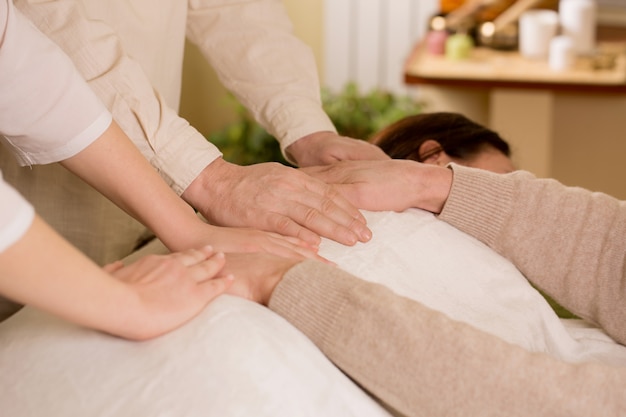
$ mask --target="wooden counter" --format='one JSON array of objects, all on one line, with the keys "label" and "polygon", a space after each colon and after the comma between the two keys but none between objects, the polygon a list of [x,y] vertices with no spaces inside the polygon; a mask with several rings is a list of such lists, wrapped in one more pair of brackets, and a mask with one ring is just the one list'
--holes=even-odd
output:
[{"label": "wooden counter", "polygon": [[615,65],[610,69],[592,69],[591,59],[578,59],[574,67],[566,71],[552,71],[546,61],[532,60],[523,57],[516,51],[505,52],[487,48],[475,48],[467,60],[452,61],[442,56],[429,54],[421,43],[416,46],[405,66],[405,82],[412,84],[435,84],[484,87],[489,88],[501,87],[512,88],[538,88],[558,90],[582,90],[606,92],[626,92],[626,42],[606,42],[600,46],[603,53],[614,55]]}]

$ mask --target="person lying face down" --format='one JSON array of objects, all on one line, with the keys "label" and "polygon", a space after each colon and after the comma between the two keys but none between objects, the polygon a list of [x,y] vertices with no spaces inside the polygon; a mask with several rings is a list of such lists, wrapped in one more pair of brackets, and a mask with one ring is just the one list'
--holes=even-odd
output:
[{"label": "person lying face down", "polygon": [[[626,398],[623,394],[626,368],[592,362],[570,363],[536,352],[530,352],[447,318],[385,288],[350,276],[338,268],[307,262],[289,267],[257,268],[264,273],[255,285],[242,291],[239,285],[249,283],[250,274],[229,289],[267,305],[302,331],[339,367],[354,380],[401,415],[527,416],[626,415]],[[512,262],[529,280],[576,314],[601,327],[620,344],[626,344],[625,293],[626,203],[604,194],[565,186],[552,179],[539,179],[522,170],[502,175],[452,164],[447,168],[404,160],[344,162],[328,167],[319,167],[306,171],[331,184],[341,184],[340,191],[358,206],[374,211],[420,208],[436,213],[439,219],[476,238]],[[238,266],[228,260],[226,267]]]},{"label": "person lying face down", "polygon": [[393,159],[408,159],[424,163],[444,166],[452,162],[465,166],[483,169],[499,173],[507,173],[516,170],[510,158],[511,153],[509,144],[496,132],[477,123],[458,113],[446,112],[434,112],[424,113],[406,117],[388,126],[373,136],[369,141],[379,147]]}]

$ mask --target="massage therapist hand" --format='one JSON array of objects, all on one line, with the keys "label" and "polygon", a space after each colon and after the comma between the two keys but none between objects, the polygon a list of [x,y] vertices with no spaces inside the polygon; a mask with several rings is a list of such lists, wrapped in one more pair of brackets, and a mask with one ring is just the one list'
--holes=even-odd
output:
[{"label": "massage therapist hand", "polygon": [[316,247],[320,242],[320,236],[329,238],[347,245],[353,245],[360,241],[365,242],[371,238],[371,233],[365,224],[365,219],[356,208],[337,192],[335,188],[300,171],[277,163],[265,163],[248,166],[240,166],[229,163],[220,158],[209,164],[184,192],[182,197],[193,206],[212,224],[234,227],[251,227],[284,235],[297,237]]},{"label": "massage therapist hand", "polygon": [[32,223],[22,237],[0,253],[0,293],[18,303],[31,306],[58,316],[76,324],[128,339],[143,340],[159,336],[184,324],[200,313],[208,303],[226,290],[232,284],[232,278],[221,272],[224,262],[224,256],[209,247],[161,256],[149,256],[127,266],[117,262],[101,268],[65,240],[36,214]]},{"label": "massage therapist hand", "polygon": [[245,253],[256,252],[264,252],[283,257],[301,260],[307,258],[314,259],[324,262],[328,262],[317,254],[317,247],[297,238],[250,228],[223,227],[210,225],[198,219],[198,226],[189,228],[180,232],[185,235],[180,240],[185,243],[183,247],[173,249],[178,250],[204,246],[208,244],[218,251],[225,252],[241,252]]},{"label": "massage therapist hand", "polygon": [[[151,229],[171,251],[176,252],[210,245],[218,251],[235,252],[265,251],[286,257],[322,259],[316,254],[317,248],[300,239],[254,229],[229,228],[210,225],[199,218],[190,206],[172,191],[123,133],[117,124],[113,122],[102,136],[78,154],[61,162],[63,166],[78,175]],[[330,187],[320,181],[310,178],[325,187]],[[224,210],[231,211],[231,207],[225,205]]]},{"label": "massage therapist hand", "polygon": [[424,164],[410,160],[388,160],[384,161],[343,161],[331,165],[305,168],[300,169],[310,175],[335,186],[350,202],[361,209],[376,211],[392,210],[400,212],[410,208],[418,208],[437,213],[441,212],[449,193],[452,182],[452,170],[442,167]]},{"label": "massage therapist hand", "polygon": [[120,261],[104,266],[104,271],[112,275],[130,289],[134,302],[129,304],[134,308],[112,309],[106,314],[111,316],[124,315],[117,320],[124,325],[114,333],[133,340],[143,340],[158,336],[177,328],[199,314],[208,303],[227,290],[233,284],[233,275],[220,274],[225,262],[224,254],[207,247],[164,255],[148,255],[127,266]]},{"label": "massage therapist hand", "polygon": [[363,140],[356,139],[339,135],[333,132],[316,132],[300,139],[287,147],[286,152],[300,167],[304,167],[330,164],[338,161],[349,160],[385,160],[390,158],[379,147]]}]

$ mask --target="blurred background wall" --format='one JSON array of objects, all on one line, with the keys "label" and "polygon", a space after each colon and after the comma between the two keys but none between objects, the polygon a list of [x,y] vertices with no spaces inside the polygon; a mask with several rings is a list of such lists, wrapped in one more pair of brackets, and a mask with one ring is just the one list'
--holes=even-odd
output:
[{"label": "blurred background wall", "polygon": [[[187,119],[203,134],[219,129],[236,119],[232,107],[229,103],[226,92],[219,82],[214,72],[200,54],[194,45],[187,43],[185,55],[181,104],[181,115]],[[294,25],[294,33],[311,47],[317,59],[318,69],[321,75],[324,63],[323,56],[323,0],[283,0]]]}]

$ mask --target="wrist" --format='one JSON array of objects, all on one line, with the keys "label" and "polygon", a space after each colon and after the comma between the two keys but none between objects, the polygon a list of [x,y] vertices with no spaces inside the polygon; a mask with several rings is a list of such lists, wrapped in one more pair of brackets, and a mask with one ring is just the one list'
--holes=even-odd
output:
[{"label": "wrist", "polygon": [[205,215],[208,211],[207,203],[210,199],[206,196],[215,196],[221,193],[220,189],[226,183],[222,180],[236,166],[227,162],[220,157],[216,159],[204,168],[200,173],[190,184],[180,196],[193,207]]},{"label": "wrist", "polygon": [[179,198],[180,207],[162,210],[160,216],[161,220],[156,223],[147,226],[170,251],[180,251],[203,245],[202,234],[203,229],[207,224],[201,219],[190,205]]},{"label": "wrist", "polygon": [[323,142],[329,138],[338,136],[336,132],[330,131],[318,131],[302,137],[287,147],[285,151],[289,159],[293,160],[298,166],[306,165],[306,156],[317,153],[315,150],[318,146],[318,144]]},{"label": "wrist", "polygon": [[411,175],[414,184],[412,189],[417,191],[415,193],[416,199],[413,204],[414,207],[429,211],[437,214],[441,212],[448,198],[452,186],[453,176],[453,171],[448,168],[422,164],[420,163],[414,166],[414,171]]},{"label": "wrist", "polygon": [[104,315],[105,319],[99,323],[87,324],[89,326],[110,334],[127,339],[139,341],[148,339],[155,336],[153,331],[150,327],[150,318],[145,305],[141,297],[133,286],[109,274],[110,282],[113,282],[113,287],[109,289],[106,299],[112,301],[113,305],[106,305],[102,306],[102,311],[110,311]]}]

